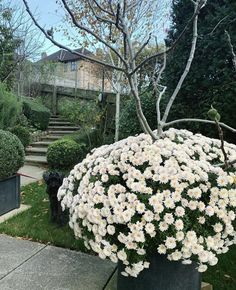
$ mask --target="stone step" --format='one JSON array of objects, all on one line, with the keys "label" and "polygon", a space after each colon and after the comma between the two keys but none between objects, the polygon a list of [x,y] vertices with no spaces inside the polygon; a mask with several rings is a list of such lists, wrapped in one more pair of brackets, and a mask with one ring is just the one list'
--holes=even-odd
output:
[{"label": "stone step", "polygon": [[27,147],[26,149],[26,153],[29,154],[33,155],[46,156],[47,151],[47,147]]},{"label": "stone step", "polygon": [[56,120],[56,121],[53,120],[49,122],[49,126],[65,126],[69,125],[67,126],[72,125],[73,126],[70,122],[66,121],[60,121]]},{"label": "stone step", "polygon": [[34,165],[40,165],[47,166],[47,161],[46,156],[40,156],[30,155],[26,155],[25,160],[25,164]]},{"label": "stone step", "polygon": [[49,119],[49,123],[51,121],[64,121],[68,122],[68,120],[62,117],[50,117]]},{"label": "stone step", "polygon": [[39,142],[35,142],[29,145],[32,147],[46,147],[46,148],[54,141],[37,141]]},{"label": "stone step", "polygon": [[43,143],[45,140],[46,142],[50,141],[54,141],[59,139],[62,138],[63,135],[57,136],[59,135],[48,135],[42,138]]},{"label": "stone step", "polygon": [[58,131],[60,130],[56,130],[54,131],[50,131],[48,132],[50,136],[54,136],[54,135],[58,136],[62,136],[68,134],[72,134],[76,131],[74,130],[68,130],[60,131],[62,130]]},{"label": "stone step", "polygon": [[74,125],[70,126],[48,126],[48,131],[58,131],[56,130],[63,131],[75,131],[79,130],[79,127],[73,126]]}]

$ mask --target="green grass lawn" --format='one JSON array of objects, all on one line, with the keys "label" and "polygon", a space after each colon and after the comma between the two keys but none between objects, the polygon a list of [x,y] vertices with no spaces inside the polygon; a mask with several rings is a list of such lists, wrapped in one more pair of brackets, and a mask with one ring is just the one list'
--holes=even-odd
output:
[{"label": "green grass lawn", "polygon": [[[45,185],[41,182],[37,182],[22,188],[22,203],[32,205],[31,209],[24,212],[1,224],[0,225],[0,233],[4,233],[10,235],[53,245],[86,252],[83,242],[74,238],[73,231],[68,226],[62,227],[50,223],[49,206],[48,196],[45,191]],[[233,246],[227,254],[219,256],[219,263],[213,267],[209,267],[209,269],[203,276],[203,280],[213,285],[213,290],[236,290],[236,246]]]},{"label": "green grass lawn", "polygon": [[25,238],[31,240],[76,250],[86,251],[82,241],[80,240],[75,240],[73,232],[68,226],[60,227],[50,222],[49,202],[48,197],[45,191],[45,186],[43,182],[38,182],[22,187],[21,191],[21,202],[24,204],[31,205],[30,209],[16,216],[1,224],[0,225],[0,233],[4,233],[13,236]]}]

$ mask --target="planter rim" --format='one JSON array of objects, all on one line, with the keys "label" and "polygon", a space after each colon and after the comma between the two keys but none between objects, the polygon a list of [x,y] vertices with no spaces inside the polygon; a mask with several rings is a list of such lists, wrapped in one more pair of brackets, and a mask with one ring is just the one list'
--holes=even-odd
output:
[{"label": "planter rim", "polygon": [[0,177],[0,182],[3,181],[5,181],[13,178],[18,176],[20,175],[16,173],[14,174],[13,175],[2,179]]}]

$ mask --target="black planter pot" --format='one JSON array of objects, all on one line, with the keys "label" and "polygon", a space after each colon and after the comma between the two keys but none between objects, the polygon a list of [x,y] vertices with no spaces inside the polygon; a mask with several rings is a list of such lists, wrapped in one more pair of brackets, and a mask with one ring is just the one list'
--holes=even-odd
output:
[{"label": "black planter pot", "polygon": [[9,178],[2,180],[0,180],[0,216],[12,210],[20,207],[20,176],[16,175]]},{"label": "black planter pot", "polygon": [[164,255],[155,254],[149,258],[150,264],[149,269],[145,269],[139,274],[137,278],[131,277],[126,277],[120,274],[124,268],[123,263],[118,263],[118,271],[117,290],[201,290],[201,275],[196,269],[196,264],[184,265],[180,262],[171,261],[167,260],[166,256]]}]

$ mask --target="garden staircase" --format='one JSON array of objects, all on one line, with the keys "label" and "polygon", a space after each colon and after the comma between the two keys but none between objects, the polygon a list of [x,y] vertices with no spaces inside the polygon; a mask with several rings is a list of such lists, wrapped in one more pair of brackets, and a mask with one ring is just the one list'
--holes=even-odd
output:
[{"label": "garden staircase", "polygon": [[27,147],[26,149],[26,153],[25,164],[32,165],[34,165],[47,166],[47,162],[46,155],[48,146],[53,142],[67,135],[79,130],[79,127],[77,127],[72,124],[66,120],[58,116],[51,116],[49,123],[48,129],[47,130],[47,134],[42,137],[40,141],[34,142]]}]

